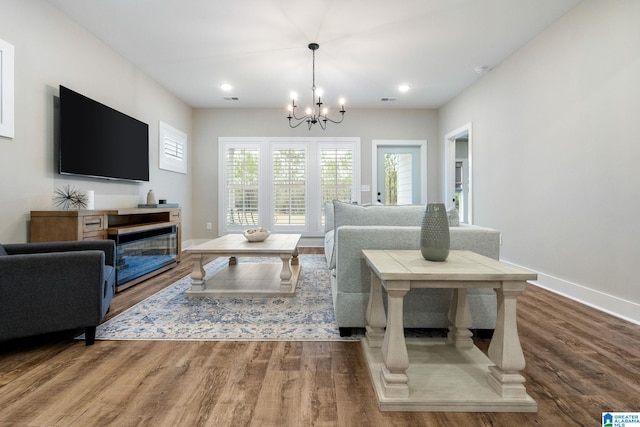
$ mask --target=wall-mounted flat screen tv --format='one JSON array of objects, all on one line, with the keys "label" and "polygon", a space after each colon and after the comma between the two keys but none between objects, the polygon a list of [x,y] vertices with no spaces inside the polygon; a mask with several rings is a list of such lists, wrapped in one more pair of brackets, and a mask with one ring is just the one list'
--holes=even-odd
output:
[{"label": "wall-mounted flat screen tv", "polygon": [[59,173],[128,181],[149,181],[149,130],[147,124],[60,85],[60,133],[59,156]]}]

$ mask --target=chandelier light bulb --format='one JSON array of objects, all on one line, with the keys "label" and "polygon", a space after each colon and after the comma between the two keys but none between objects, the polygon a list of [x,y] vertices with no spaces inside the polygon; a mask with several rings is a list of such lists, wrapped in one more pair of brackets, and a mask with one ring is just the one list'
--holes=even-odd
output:
[{"label": "chandelier light bulb", "polygon": [[305,112],[307,115],[311,115],[312,113],[312,109],[308,107]]},{"label": "chandelier light bulb", "polygon": [[323,115],[327,115],[328,111],[328,108],[324,107],[326,108],[323,108],[322,113]]},{"label": "chandelier light bulb", "polygon": [[345,99],[344,98],[340,98],[338,102],[339,102],[339,106],[340,105],[343,107],[345,103]]},{"label": "chandelier light bulb", "polygon": [[297,100],[298,99],[298,95],[297,93],[292,91],[290,94],[290,98],[293,100]]}]

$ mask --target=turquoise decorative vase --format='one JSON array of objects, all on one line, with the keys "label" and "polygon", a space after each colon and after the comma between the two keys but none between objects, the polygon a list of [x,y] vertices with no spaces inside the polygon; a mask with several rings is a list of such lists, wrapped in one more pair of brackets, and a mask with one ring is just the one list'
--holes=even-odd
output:
[{"label": "turquoise decorative vase", "polygon": [[450,241],[449,226],[446,208],[443,203],[428,203],[425,208],[425,212],[422,220],[421,231],[421,252],[423,257],[427,260],[440,262],[445,261],[448,256],[450,248]]}]

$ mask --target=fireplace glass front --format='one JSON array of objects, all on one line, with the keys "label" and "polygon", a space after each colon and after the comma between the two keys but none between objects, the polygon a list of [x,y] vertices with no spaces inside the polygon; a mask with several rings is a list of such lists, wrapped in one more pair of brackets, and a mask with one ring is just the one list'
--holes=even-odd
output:
[{"label": "fireplace glass front", "polygon": [[116,241],[116,279],[118,287],[168,265],[175,263],[177,258],[177,233],[176,226],[170,226],[155,229],[123,234],[108,237]]}]

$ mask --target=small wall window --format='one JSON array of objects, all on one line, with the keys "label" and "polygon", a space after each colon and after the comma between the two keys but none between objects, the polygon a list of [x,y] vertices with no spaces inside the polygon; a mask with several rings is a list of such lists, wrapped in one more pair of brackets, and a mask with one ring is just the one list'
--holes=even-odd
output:
[{"label": "small wall window", "polygon": [[180,173],[187,174],[187,134],[161,121],[159,123],[159,168],[162,169]]}]

